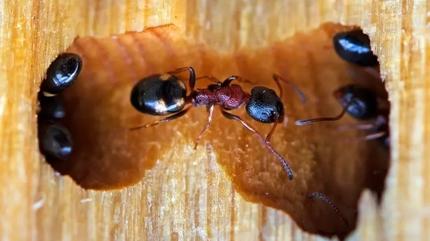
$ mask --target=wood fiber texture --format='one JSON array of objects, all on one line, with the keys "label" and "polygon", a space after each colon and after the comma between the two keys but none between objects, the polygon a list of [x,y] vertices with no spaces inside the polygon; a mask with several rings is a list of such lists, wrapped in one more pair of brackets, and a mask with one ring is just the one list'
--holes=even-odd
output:
[{"label": "wood fiber texture", "polygon": [[[391,107],[390,123],[392,145],[390,170],[386,182],[386,188],[381,205],[377,204],[374,196],[366,190],[361,197],[358,227],[349,240],[427,240],[430,236],[430,224],[428,211],[430,200],[430,148],[424,148],[430,144],[430,110],[428,93],[430,86],[428,59],[428,2],[416,0],[405,1],[351,0],[301,1],[297,0],[273,1],[256,0],[252,1],[199,1],[195,0],[95,1],[6,1],[0,2],[0,180],[1,240],[319,240],[323,238],[304,233],[283,212],[245,201],[234,189],[219,167],[214,156],[204,152],[196,152],[184,145],[167,153],[146,175],[140,184],[118,191],[84,191],[69,178],[56,175],[38,152],[36,118],[37,104],[36,95],[46,68],[56,55],[68,47],[76,36],[101,36],[128,31],[139,31],[151,26],[174,23],[189,37],[218,49],[227,51],[244,47],[259,47],[287,37],[299,31],[307,31],[325,22],[337,22],[349,25],[360,25],[370,37],[381,64],[381,72],[390,95]],[[194,184],[188,187],[185,179]],[[184,192],[193,194],[190,199]]]}]

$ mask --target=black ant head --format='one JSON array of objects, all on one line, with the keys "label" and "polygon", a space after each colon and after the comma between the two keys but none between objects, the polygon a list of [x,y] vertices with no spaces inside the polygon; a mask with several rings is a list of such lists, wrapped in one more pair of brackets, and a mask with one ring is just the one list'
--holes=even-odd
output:
[{"label": "black ant head", "polygon": [[153,115],[165,115],[178,112],[183,109],[185,105],[186,89],[185,84],[180,79],[173,75],[167,74],[161,75],[153,75],[145,78],[136,84],[132,90],[130,99],[133,106],[140,112]]},{"label": "black ant head", "polygon": [[358,119],[367,119],[376,117],[378,114],[378,103],[376,95],[369,89],[355,85],[347,85],[336,90],[334,94],[344,108],[347,107],[347,113],[354,117]]},{"label": "black ant head", "polygon": [[246,108],[247,113],[255,120],[264,123],[271,123],[279,121],[283,119],[284,111],[283,104],[281,100],[276,93],[276,92],[269,88],[263,87],[257,86],[259,87],[254,87],[251,91],[251,95],[247,103]]}]

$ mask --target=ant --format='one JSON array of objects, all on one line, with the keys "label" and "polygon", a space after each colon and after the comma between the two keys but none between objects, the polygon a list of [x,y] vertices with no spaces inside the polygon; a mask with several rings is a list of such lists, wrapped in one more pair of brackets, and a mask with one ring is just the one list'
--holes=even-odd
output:
[{"label": "ant", "polygon": [[38,114],[38,125],[39,147],[40,150],[49,161],[67,160],[71,156],[73,149],[73,143],[72,136],[67,128],[60,124],[60,121],[64,118],[66,114],[63,102],[59,95],[73,84],[79,75],[82,68],[82,60],[79,55],[72,53],[62,53],[51,63],[47,70],[45,79],[42,81],[40,90],[38,96],[40,107]]},{"label": "ant", "polygon": [[342,118],[347,113],[353,117],[360,120],[373,120],[373,123],[360,125],[356,126],[360,129],[374,131],[375,133],[370,134],[365,137],[366,140],[383,139],[385,147],[389,145],[389,134],[388,121],[389,103],[381,103],[380,99],[374,92],[367,88],[354,84],[349,84],[338,89],[334,92],[334,96],[339,102],[343,108],[341,112],[338,115],[329,117],[322,117],[307,119],[297,120],[295,125],[303,126],[319,122],[332,121],[336,121]]},{"label": "ant", "polygon": [[[289,180],[293,180],[293,173],[286,159],[274,149],[270,142],[272,136],[278,123],[284,121],[284,107],[282,101],[283,92],[280,80],[290,85],[303,101],[305,101],[305,96],[294,84],[289,82],[276,74],[272,76],[279,90],[279,97],[273,89],[261,86],[253,87],[250,93],[245,92],[240,85],[232,84],[233,81],[249,82],[246,79],[233,75],[227,78],[222,82],[216,78],[211,76],[203,76],[196,78],[195,70],[191,67],[183,67],[164,74],[155,74],[144,78],[135,84],[131,92],[130,102],[138,111],[146,114],[162,116],[168,116],[150,123],[131,128],[133,130],[155,126],[161,123],[174,120],[183,116],[193,107],[202,106],[206,106],[208,113],[207,122],[195,140],[195,149],[202,136],[209,128],[213,118],[214,109],[216,105],[220,106],[221,112],[226,118],[237,121],[246,129],[255,135],[268,150],[274,155],[288,175]],[[273,123],[272,127],[265,137],[255,129],[248,123],[240,117],[228,111],[237,109],[243,105],[246,105],[246,112],[253,119],[261,123]],[[307,195],[307,199],[321,201],[330,207],[342,220],[347,225],[349,224],[338,208],[330,198],[323,193],[319,192],[313,192]],[[196,80],[205,78],[211,80],[215,84],[209,84],[205,89],[195,89]],[[187,96],[187,90],[184,83],[177,75],[183,72],[188,72],[190,91]]]},{"label": "ant", "polygon": [[[154,122],[131,128],[133,130],[154,126],[164,122],[168,122],[183,116],[193,107],[202,106],[206,106],[208,113],[207,122],[195,140],[195,149],[202,136],[209,127],[212,121],[215,106],[219,106],[224,117],[237,121],[246,129],[255,135],[261,142],[264,147],[268,149],[280,163],[282,167],[287,173],[289,180],[293,180],[293,172],[285,158],[275,150],[270,141],[278,123],[284,121],[284,107],[282,101],[283,92],[280,82],[281,76],[274,74],[273,78],[279,89],[279,96],[270,88],[259,86],[252,88],[251,93],[245,92],[240,85],[231,83],[234,81],[248,81],[240,77],[233,75],[227,78],[222,82],[216,78],[211,76],[204,76],[196,78],[195,70],[191,67],[183,67],[164,74],[155,74],[144,78],[137,83],[132,90],[131,95],[131,104],[139,111],[146,114],[163,116],[168,115],[167,117],[154,121]],[[272,127],[267,135],[264,136],[248,123],[240,117],[228,111],[237,109],[243,105],[246,105],[246,112],[253,119],[261,123],[273,123]],[[214,82],[203,89],[195,89],[196,80],[206,78]],[[183,72],[188,72],[190,91],[188,95],[184,82],[177,75]]]}]

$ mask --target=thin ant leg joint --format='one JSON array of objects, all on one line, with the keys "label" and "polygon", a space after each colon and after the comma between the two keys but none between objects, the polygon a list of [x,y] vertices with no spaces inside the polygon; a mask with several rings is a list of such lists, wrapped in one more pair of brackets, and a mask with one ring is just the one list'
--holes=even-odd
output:
[{"label": "thin ant leg joint", "polygon": [[144,128],[152,127],[157,125],[161,123],[168,122],[174,120],[183,116],[189,111],[191,107],[187,107],[181,111],[166,117],[155,121],[153,122],[138,126],[130,128],[132,131]]},{"label": "thin ant leg joint", "polygon": [[198,144],[203,135],[209,128],[212,122],[213,118],[214,105],[212,105],[207,108],[208,114],[206,125],[204,127],[200,132],[198,136],[196,137],[195,142],[194,149],[197,149]]}]

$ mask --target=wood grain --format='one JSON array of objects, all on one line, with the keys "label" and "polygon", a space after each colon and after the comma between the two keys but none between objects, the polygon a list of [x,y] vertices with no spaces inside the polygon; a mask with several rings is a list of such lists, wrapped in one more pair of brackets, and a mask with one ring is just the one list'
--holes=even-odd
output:
[{"label": "wood grain", "polygon": [[[101,36],[173,22],[184,30],[187,35],[199,41],[203,41],[218,49],[230,50],[246,46],[260,46],[315,27],[324,22],[331,21],[360,26],[369,34],[375,51],[380,58],[382,74],[389,92],[392,105],[390,120],[392,141],[391,168],[386,182],[387,186],[381,206],[376,205],[373,196],[367,192],[362,196],[359,226],[350,240],[428,240],[430,229],[428,210],[430,201],[430,149],[430,111],[428,91],[430,87],[428,59],[428,2],[421,0],[403,1],[399,0],[383,1],[374,0],[270,1],[257,0],[251,1],[144,0],[126,1],[27,1],[21,0],[0,2],[0,173],[0,208],[2,215],[0,226],[0,239],[6,240],[248,240],[315,240],[320,238],[301,232],[289,218],[277,211],[244,201],[233,189],[211,157],[185,149],[178,149],[165,155],[190,155],[205,167],[178,159],[167,167],[158,164],[146,176],[142,183],[121,191],[109,192],[83,191],[67,177],[57,176],[38,153],[36,133],[36,94],[43,74],[52,59],[69,45],[76,36],[93,35]],[[184,190],[185,183],[170,182],[168,177],[177,172],[192,174],[201,184],[201,190],[194,190],[197,197],[191,201],[203,209],[189,209],[190,200],[184,200],[179,191],[166,200],[154,195],[155,190]],[[168,172],[163,181],[158,178],[159,172]],[[151,219],[153,214],[161,219]]]}]

